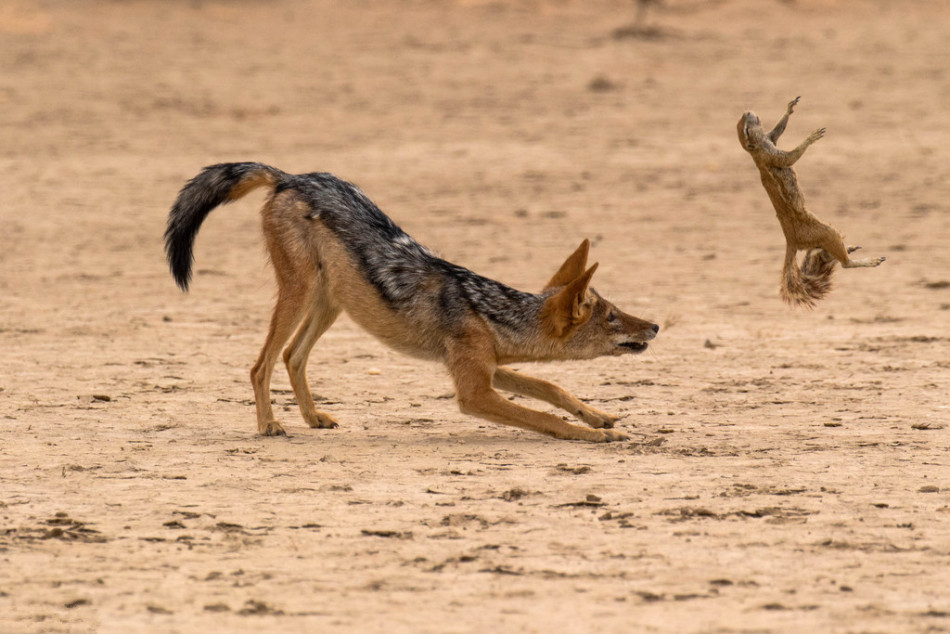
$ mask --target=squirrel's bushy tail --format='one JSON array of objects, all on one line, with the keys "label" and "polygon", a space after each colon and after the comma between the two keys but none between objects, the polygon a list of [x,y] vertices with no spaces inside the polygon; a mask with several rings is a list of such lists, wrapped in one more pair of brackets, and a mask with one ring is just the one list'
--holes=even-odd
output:
[{"label": "squirrel's bushy tail", "polygon": [[817,301],[825,297],[832,288],[831,280],[837,260],[822,248],[816,248],[808,251],[801,266],[799,266],[796,257],[797,251],[789,245],[783,268],[783,282],[781,288],[781,296],[786,303],[811,309],[816,305]]},{"label": "squirrel's bushy tail", "polygon": [[211,211],[218,206],[238,199],[257,187],[266,186],[273,188],[285,175],[281,170],[259,163],[244,162],[216,164],[205,168],[182,188],[170,212],[164,237],[167,261],[177,284],[183,291],[188,289],[193,261],[193,247],[196,235],[202,223]]}]

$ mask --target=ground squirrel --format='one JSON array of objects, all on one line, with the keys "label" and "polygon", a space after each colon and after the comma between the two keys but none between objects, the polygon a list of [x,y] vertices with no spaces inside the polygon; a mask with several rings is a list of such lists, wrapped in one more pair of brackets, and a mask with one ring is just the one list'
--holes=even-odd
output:
[{"label": "ground squirrel", "polygon": [[[781,295],[786,302],[811,308],[831,290],[831,278],[836,260],[844,268],[875,267],[886,261],[884,257],[855,260],[848,255],[861,247],[846,247],[840,233],[832,227],[822,222],[806,209],[804,196],[798,184],[796,173],[792,167],[810,145],[824,136],[825,127],[814,131],[797,147],[790,151],[778,150],[776,141],[785,130],[788,120],[801,97],[789,102],[785,114],[768,134],[763,130],[759,117],[752,112],[744,112],[737,125],[740,143],[750,154],[759,170],[762,182],[775,209],[787,242],[781,289]],[[796,258],[798,250],[808,250],[800,267]]]}]

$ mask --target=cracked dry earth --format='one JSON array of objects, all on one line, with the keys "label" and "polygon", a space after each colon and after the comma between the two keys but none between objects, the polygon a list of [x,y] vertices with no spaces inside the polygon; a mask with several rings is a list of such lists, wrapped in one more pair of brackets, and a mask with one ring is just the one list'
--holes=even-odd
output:
[{"label": "cracked dry earth", "polygon": [[[726,0],[706,3],[668,2],[639,25],[627,0],[490,1],[61,2],[8,0],[0,6],[0,344],[0,632],[270,632],[937,632],[950,630],[950,126],[949,13],[946,1]],[[651,350],[637,357],[520,368],[560,384],[600,409],[624,415],[618,424],[633,440],[603,445],[560,442],[460,415],[444,370],[385,350],[344,317],[316,344],[309,369],[315,397],[342,428],[311,431],[302,421],[281,368],[272,397],[290,438],[258,437],[248,373],[265,335],[273,287],[258,228],[259,195],[215,211],[201,230],[192,293],[180,295],[165,268],[161,242],[167,210],[181,185],[207,163],[261,160],[291,172],[326,170],[357,183],[410,233],[449,259],[519,288],[539,288],[584,236],[592,239],[596,289],[628,311],[663,326]],[[781,144],[789,148],[818,126],[829,130],[796,167],[811,209],[887,264],[875,270],[837,271],[832,295],[811,312],[788,310],[777,297],[784,239],[754,167],[737,142],[734,121],[749,108],[771,122],[795,95],[803,95]]]}]

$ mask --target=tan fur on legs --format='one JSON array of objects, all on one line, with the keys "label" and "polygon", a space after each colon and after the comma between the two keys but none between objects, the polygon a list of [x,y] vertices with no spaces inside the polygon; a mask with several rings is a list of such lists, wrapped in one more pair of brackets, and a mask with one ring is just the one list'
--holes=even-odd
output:
[{"label": "tan fur on legs", "polygon": [[504,398],[492,388],[492,379],[496,372],[490,334],[475,326],[470,328],[466,336],[453,342],[448,349],[447,366],[455,383],[460,411],[496,422],[546,434],[561,439],[601,442],[629,439],[626,435],[610,430],[591,429],[569,423],[554,415],[517,405]]},{"label": "tan fur on legs", "polygon": [[620,417],[603,412],[587,405],[559,386],[550,382],[517,372],[505,367],[497,367],[493,379],[493,384],[497,389],[542,400],[562,409],[582,420],[593,428],[612,428],[614,424]]},{"label": "tan fur on legs", "polygon": [[[315,309],[318,295],[321,299],[326,293],[323,280],[310,271],[312,265],[308,258],[301,258],[295,245],[283,238],[287,227],[281,226],[279,213],[288,207],[286,197],[272,196],[262,209],[263,229],[271,262],[274,268],[278,285],[278,294],[267,338],[258,359],[251,372],[251,379],[254,387],[259,431],[263,435],[286,435],[283,428],[274,416],[271,405],[270,384],[274,367],[284,346],[304,319]],[[294,343],[299,343],[300,337],[306,337],[307,329],[305,323]],[[298,402],[303,409],[306,405],[297,393]],[[309,403],[312,408],[312,396]]]},{"label": "tan fur on legs", "polygon": [[306,367],[310,352],[317,339],[333,324],[341,310],[337,307],[331,306],[328,297],[324,296],[315,301],[290,345],[284,350],[284,359],[293,390],[303,418],[311,428],[337,428],[339,423],[330,415],[316,409],[306,375]]},{"label": "tan fur on legs", "polygon": [[270,383],[274,367],[282,348],[306,313],[309,298],[302,288],[287,285],[280,288],[266,340],[257,360],[251,371],[251,381],[254,388],[259,432],[264,436],[286,435],[282,426],[276,420],[273,413],[270,396]]}]

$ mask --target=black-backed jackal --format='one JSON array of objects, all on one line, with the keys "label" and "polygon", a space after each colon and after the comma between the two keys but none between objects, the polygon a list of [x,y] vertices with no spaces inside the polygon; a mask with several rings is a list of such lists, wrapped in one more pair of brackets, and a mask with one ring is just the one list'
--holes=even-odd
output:
[{"label": "black-backed jackal", "polygon": [[[598,264],[587,267],[589,242],[585,239],[538,294],[519,291],[441,259],[407,235],[356,187],[325,173],[291,175],[261,163],[232,163],[209,166],[184,186],[171,210],[165,235],[167,259],[178,286],[187,291],[191,273],[194,240],[202,222],[216,206],[238,199],[259,186],[272,190],[262,210],[263,231],[278,283],[278,296],[266,341],[251,372],[260,434],[277,436],[286,433],[273,414],[270,396],[271,375],[281,350],[291,340],[282,355],[304,420],[313,428],[338,427],[333,417],[316,409],[306,378],[306,365],[312,346],[344,309],[362,328],[393,348],[415,357],[443,361],[453,378],[461,412],[561,438],[600,442],[627,439],[626,435],[610,429],[617,418],[589,406],[556,385],[502,367],[512,362],[581,359],[643,352],[660,327],[620,311],[589,287]],[[520,406],[501,396],[495,388],[544,400],[571,413],[590,427],[571,424],[557,416]]]}]

